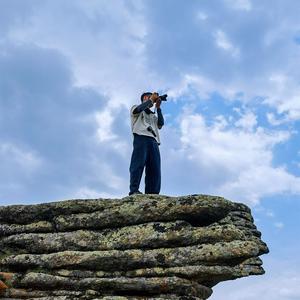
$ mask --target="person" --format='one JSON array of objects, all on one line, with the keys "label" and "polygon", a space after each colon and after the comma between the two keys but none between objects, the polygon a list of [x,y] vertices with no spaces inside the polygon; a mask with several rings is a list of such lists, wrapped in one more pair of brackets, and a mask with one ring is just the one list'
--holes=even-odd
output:
[{"label": "person", "polygon": [[[129,169],[130,173],[130,188],[129,195],[136,194],[142,194],[139,190],[140,183],[144,168],[145,168],[145,194],[159,194],[161,187],[161,164],[159,147],[160,143],[159,129],[163,128],[164,120],[160,106],[161,102],[158,93],[145,92],[141,96],[141,104],[132,106],[130,111],[131,121],[131,128],[133,136],[133,150]],[[157,117],[155,114],[150,108],[155,104],[157,111]]]}]

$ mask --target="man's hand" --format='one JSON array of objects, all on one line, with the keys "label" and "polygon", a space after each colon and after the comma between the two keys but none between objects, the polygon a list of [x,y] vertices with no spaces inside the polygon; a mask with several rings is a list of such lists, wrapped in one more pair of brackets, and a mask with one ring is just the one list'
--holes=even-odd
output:
[{"label": "man's hand", "polygon": [[161,103],[161,99],[159,97],[156,101],[156,108],[160,108]]},{"label": "man's hand", "polygon": [[159,94],[155,92],[153,92],[151,96],[150,97],[151,101],[152,99],[152,103],[155,103],[159,97]]}]

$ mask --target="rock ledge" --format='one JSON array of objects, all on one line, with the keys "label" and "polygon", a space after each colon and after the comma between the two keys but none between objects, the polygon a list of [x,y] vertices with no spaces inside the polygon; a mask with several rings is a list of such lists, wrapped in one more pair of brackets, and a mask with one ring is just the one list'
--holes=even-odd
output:
[{"label": "rock ledge", "polygon": [[126,196],[121,199],[77,199],[31,205],[22,205],[0,206],[0,299],[41,299],[45,300],[90,299],[124,300],[129,299],[160,299],[203,300],[210,297],[213,287],[220,282],[247,276],[264,274],[260,255],[268,253],[268,247],[261,239],[261,234],[254,224],[250,209],[244,204],[232,202],[221,197],[200,194],[174,197],[163,195],[141,195]]}]

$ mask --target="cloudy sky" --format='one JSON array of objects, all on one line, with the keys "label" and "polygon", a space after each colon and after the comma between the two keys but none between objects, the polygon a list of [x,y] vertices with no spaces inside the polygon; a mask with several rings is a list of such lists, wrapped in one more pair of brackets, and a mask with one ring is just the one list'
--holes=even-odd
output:
[{"label": "cloudy sky", "polygon": [[[299,143],[300,115],[300,2],[296,0],[188,0],[0,0],[0,165],[0,205],[38,203],[78,198],[123,197],[129,193],[129,167],[132,148],[129,111],[133,104],[140,104],[140,93],[151,90],[169,94],[168,101],[161,105],[166,124],[161,131],[162,185],[161,194],[169,195],[204,194],[221,195],[231,200],[245,203],[251,207],[257,225],[270,248],[270,254],[263,256],[266,275],[219,284],[211,300],[248,300],[252,299],[273,300],[285,300],[300,299],[300,248],[298,220],[300,216],[300,147]],[[139,190],[144,191],[144,175]]]}]

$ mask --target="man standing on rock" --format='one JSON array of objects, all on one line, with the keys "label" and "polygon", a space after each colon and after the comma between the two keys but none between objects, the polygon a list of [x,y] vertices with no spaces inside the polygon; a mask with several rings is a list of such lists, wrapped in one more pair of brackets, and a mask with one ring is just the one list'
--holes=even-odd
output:
[{"label": "man standing on rock", "polygon": [[[145,194],[159,194],[161,186],[161,165],[159,147],[160,143],[159,130],[164,125],[164,121],[160,106],[161,102],[158,93],[145,92],[141,96],[141,105],[133,105],[130,111],[131,121],[131,127],[133,135],[133,149],[129,171],[130,171],[130,190],[129,195],[136,194],[142,194],[139,190],[139,186],[144,168],[145,166]],[[155,112],[149,109],[156,103],[157,115],[156,117]]]}]

